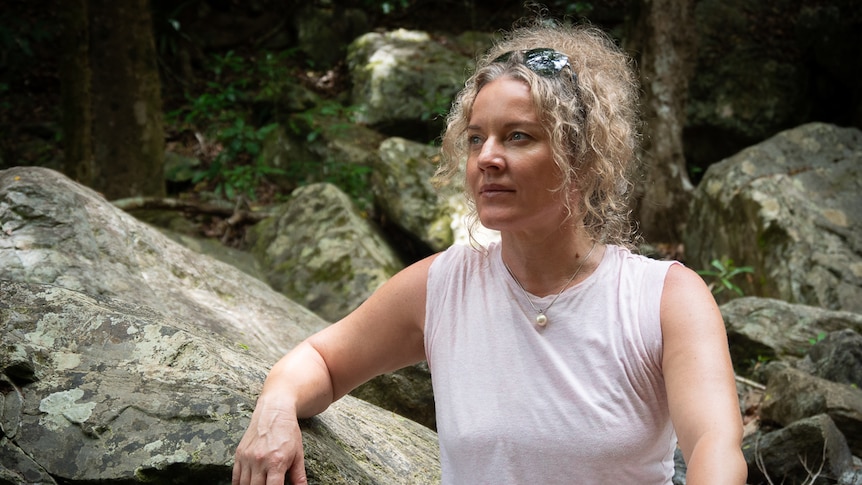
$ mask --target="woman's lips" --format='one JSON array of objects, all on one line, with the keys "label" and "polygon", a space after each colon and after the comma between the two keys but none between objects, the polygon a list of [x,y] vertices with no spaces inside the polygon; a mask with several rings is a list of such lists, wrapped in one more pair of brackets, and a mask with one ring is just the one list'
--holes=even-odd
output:
[{"label": "woman's lips", "polygon": [[514,193],[514,190],[502,185],[496,184],[487,184],[480,187],[480,196],[493,196],[508,193]]}]

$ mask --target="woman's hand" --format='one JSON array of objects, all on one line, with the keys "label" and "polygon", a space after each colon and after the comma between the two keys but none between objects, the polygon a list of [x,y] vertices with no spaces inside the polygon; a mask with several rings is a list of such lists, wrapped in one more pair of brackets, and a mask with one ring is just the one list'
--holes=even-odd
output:
[{"label": "woman's hand", "polygon": [[250,423],[236,451],[232,480],[232,485],[284,485],[286,473],[292,485],[307,485],[307,480],[304,464],[302,437],[294,407],[269,403],[261,396]]}]

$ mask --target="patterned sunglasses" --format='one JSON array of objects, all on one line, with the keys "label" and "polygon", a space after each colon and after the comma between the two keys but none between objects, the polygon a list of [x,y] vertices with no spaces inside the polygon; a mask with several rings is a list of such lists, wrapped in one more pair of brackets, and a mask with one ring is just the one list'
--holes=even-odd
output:
[{"label": "patterned sunglasses", "polygon": [[523,59],[522,63],[532,71],[538,75],[548,78],[558,75],[564,68],[568,67],[572,75],[573,82],[577,83],[577,76],[569,62],[568,56],[553,49],[547,48],[535,48],[530,50],[518,51],[510,51],[503,54],[494,59],[493,63],[507,63],[516,52],[521,54]]}]

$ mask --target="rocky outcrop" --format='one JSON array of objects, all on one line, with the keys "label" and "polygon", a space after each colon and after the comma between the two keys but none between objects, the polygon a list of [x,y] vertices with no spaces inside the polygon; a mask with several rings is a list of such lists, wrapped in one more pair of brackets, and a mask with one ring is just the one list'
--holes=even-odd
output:
[{"label": "rocky outcrop", "polygon": [[855,475],[853,460],[844,438],[828,415],[821,414],[795,422],[784,428],[765,433],[760,433],[747,437],[743,445],[743,450],[748,466],[748,483],[799,483],[856,485],[859,481],[847,481]]},{"label": "rocky outcrop", "polygon": [[[269,365],[249,350],[208,331],[193,320],[169,319],[147,307],[108,296],[95,297],[56,286],[0,281],[0,334],[4,345],[0,358],[0,421],[4,437],[0,445],[1,479],[13,483],[77,483],[101,481],[108,483],[230,483],[233,453],[243,433]],[[436,437],[427,428],[348,396],[319,416],[302,424],[310,483],[339,483],[400,484],[408,476],[411,483],[438,483]]]},{"label": "rocky outcrop", "polygon": [[695,192],[685,238],[686,256],[690,265],[697,268],[707,267],[712,258],[729,258],[738,266],[751,266],[754,270],[753,278],[739,283],[745,294],[773,298],[836,310],[862,312],[862,210],[862,133],[858,129],[814,123],[783,132],[710,167]]},{"label": "rocky outcrop", "polygon": [[755,3],[744,0],[705,0],[696,2],[693,12],[698,48],[689,87],[684,147],[688,164],[704,168],[782,130],[814,120],[828,120],[833,123],[862,127],[862,98],[854,92],[862,71],[859,59],[862,52],[862,30],[858,4],[851,0],[814,3],[779,0]]},{"label": "rocky outcrop", "polygon": [[366,219],[347,196],[333,185],[323,183],[302,187],[293,192],[289,201],[273,209],[273,215],[249,230],[248,239],[252,252],[262,267],[267,281],[273,288],[310,309],[327,321],[333,322],[348,314],[357,307],[381,285],[404,266],[375,226]]},{"label": "rocky outcrop", "polygon": [[371,181],[375,204],[387,219],[392,221],[413,238],[417,238],[433,252],[441,251],[454,244],[470,244],[471,237],[481,245],[499,239],[499,233],[483,227],[478,223],[472,228],[468,215],[467,203],[460,181],[454,180],[444,186],[436,187],[432,184],[439,159],[439,148],[397,137],[383,140],[380,146],[379,163],[372,174]]},{"label": "rocky outcrop", "polygon": [[[267,370],[281,354],[327,322],[259,281],[230,266],[188,250],[107,203],[101,196],[48,169],[16,168],[0,172],[0,390],[0,482],[13,484],[106,482],[123,483],[229,483],[233,452],[241,437]],[[440,478],[435,434],[426,427],[348,396],[317,417],[302,423],[310,483],[437,483]]]},{"label": "rocky outcrop", "polygon": [[743,450],[749,465],[749,483],[861,483],[859,437],[862,433],[862,382],[856,381],[862,347],[859,342],[862,327],[862,220],[859,170],[862,164],[862,131],[815,123],[786,131],[710,167],[695,192],[685,238],[687,264],[698,269],[708,267],[711,260],[732,260],[736,267],[751,266],[754,273],[733,280],[749,297],[725,300],[720,307],[725,320],[734,365],[740,374],[753,376],[762,383],[761,398],[741,404],[749,421]]},{"label": "rocky outcrop", "polygon": [[773,363],[768,366],[764,373],[767,377],[766,393],[762,404],[760,418],[765,422],[786,426],[800,420],[822,414],[828,415],[838,429],[844,436],[851,451],[857,455],[862,456],[862,390],[852,385],[832,382],[780,363]]},{"label": "rocky outcrop", "polygon": [[862,481],[862,378],[862,315],[788,303],[779,300],[749,297],[733,300],[720,307],[726,323],[733,360],[739,374],[750,375],[763,384],[742,397],[741,404],[748,424],[743,449],[749,468],[749,483],[835,483],[859,485]]},{"label": "rocky outcrop", "polygon": [[438,117],[447,110],[455,94],[461,88],[472,63],[471,58],[432,40],[427,32],[398,29],[384,33],[372,32],[358,37],[348,48],[347,61],[353,86],[351,98],[353,104],[359,107],[359,121],[371,125],[381,127],[383,131],[395,135],[407,136],[417,129],[423,139],[432,139],[439,134],[439,121],[436,132],[427,132],[426,120]]},{"label": "rocky outcrop", "polygon": [[0,172],[0,279],[30,283],[51,284],[95,296],[113,296],[151,308],[167,317],[188,320],[239,345],[250,347],[263,359],[273,363],[303,338],[327,324],[302,306],[276,293],[265,283],[251,277],[234,267],[185,248],[151,227],[109,204],[98,194],[49,169],[30,167],[17,167]]},{"label": "rocky outcrop", "polygon": [[862,314],[829,310],[817,307],[788,303],[780,300],[754,297],[745,297],[731,300],[720,307],[726,325],[732,358],[739,372],[748,373],[748,369],[759,362],[774,360],[793,360],[804,357],[812,350],[812,345],[828,333],[849,329],[862,334]]}]

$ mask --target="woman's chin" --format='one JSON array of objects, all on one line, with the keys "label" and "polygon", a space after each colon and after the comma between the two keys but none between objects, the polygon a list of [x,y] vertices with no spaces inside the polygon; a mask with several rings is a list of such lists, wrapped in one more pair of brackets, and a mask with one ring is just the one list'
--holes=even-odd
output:
[{"label": "woman's chin", "polygon": [[487,229],[499,231],[506,225],[503,223],[504,219],[498,216],[494,216],[487,214],[484,215],[480,213],[478,217],[480,224]]}]

